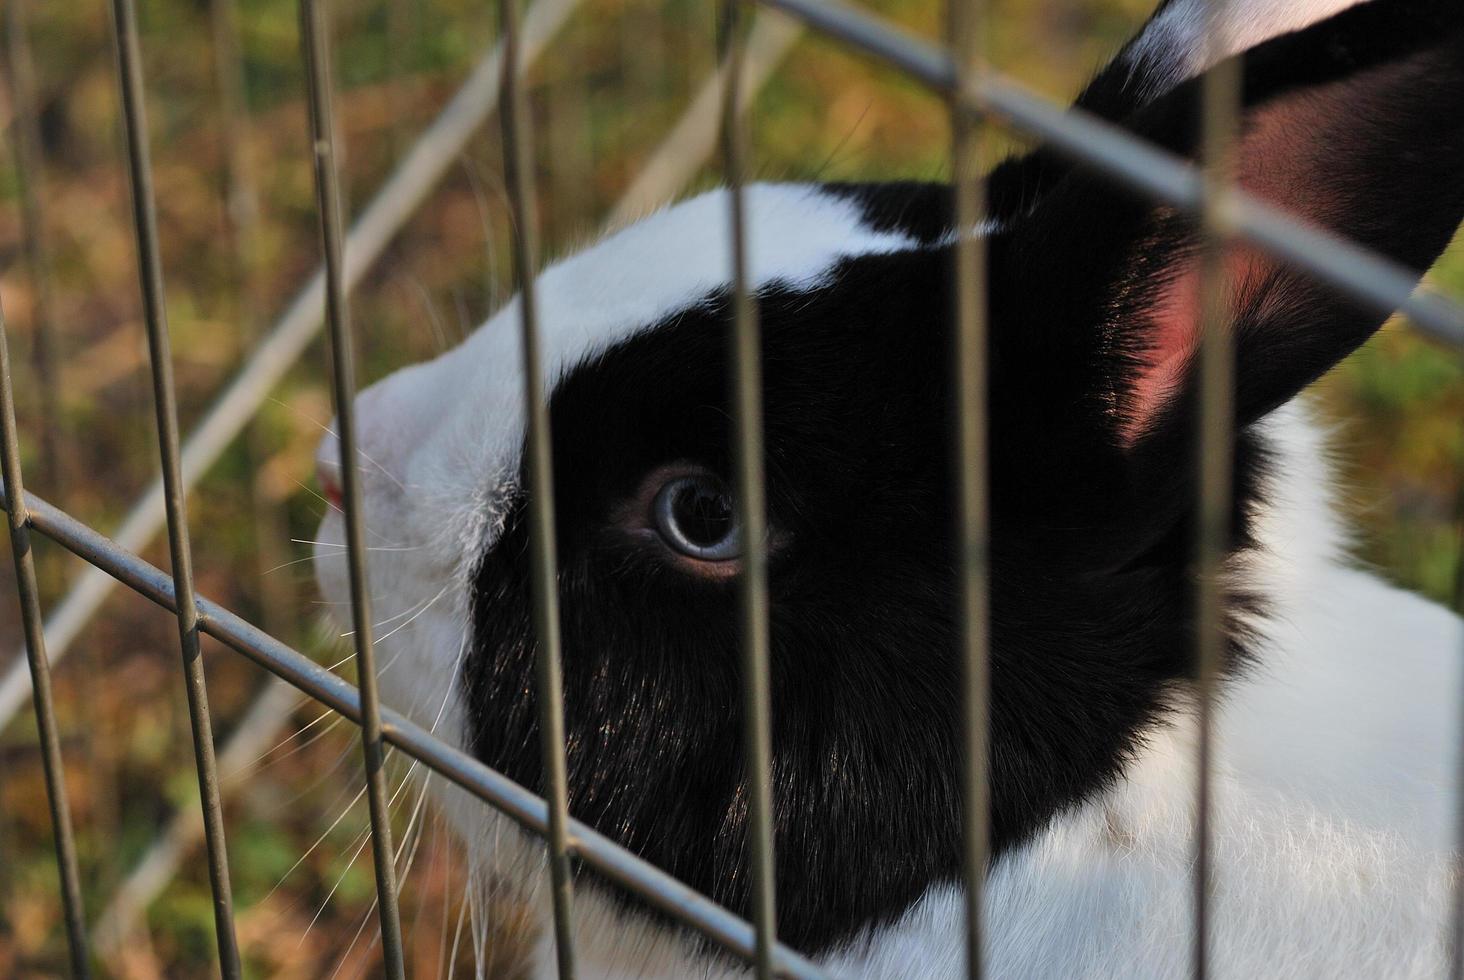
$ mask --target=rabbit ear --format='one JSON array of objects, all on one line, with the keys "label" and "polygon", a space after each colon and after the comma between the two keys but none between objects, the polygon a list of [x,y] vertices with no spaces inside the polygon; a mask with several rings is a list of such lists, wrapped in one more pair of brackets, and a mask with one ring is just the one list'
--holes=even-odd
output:
[{"label": "rabbit ear", "polygon": [[[1145,25],[1091,81],[1074,102],[1076,108],[1128,129],[1134,115],[1183,82],[1203,72],[1215,58],[1234,54],[1285,33],[1296,31],[1357,4],[1360,0],[1226,0],[1217,14],[1208,0],[1164,0]],[[1011,158],[994,168],[988,179],[989,211],[998,222],[1011,221],[1028,210],[1073,169],[1071,160],[1042,145],[1028,153]]]},{"label": "rabbit ear", "polygon": [[[1237,178],[1248,192],[1420,271],[1437,258],[1464,216],[1464,5],[1456,0],[1375,0],[1300,32],[1271,40],[1243,56],[1242,128],[1237,151]],[[1102,366],[1087,382],[1114,421],[1119,444],[1132,448],[1187,406],[1200,321],[1195,223],[1077,169],[1058,182],[1028,218],[1013,228],[1002,271],[1037,308],[1027,343],[1046,348],[1077,343]],[[1237,357],[1237,424],[1244,425],[1285,401],[1364,341],[1385,319],[1255,249],[1236,246],[1226,256]],[[1198,146],[1201,78],[1183,82],[1134,115],[1128,124],[1138,135],[1178,155],[1193,156]],[[1075,314],[1097,327],[1088,337],[1072,339]],[[1066,314],[1047,308],[1061,283]]]},{"label": "rabbit ear", "polygon": [[1278,36],[1303,29],[1357,4],[1360,0],[1230,0],[1220,5],[1207,0],[1165,0],[1141,30],[1088,86],[1076,101],[1076,106],[1115,122],[1124,120],[1182,82],[1200,74],[1220,58],[1231,56]]}]

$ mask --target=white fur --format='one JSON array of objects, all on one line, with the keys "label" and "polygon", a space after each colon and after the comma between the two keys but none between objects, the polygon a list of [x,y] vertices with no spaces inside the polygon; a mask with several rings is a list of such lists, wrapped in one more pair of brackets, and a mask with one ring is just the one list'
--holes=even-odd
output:
[{"label": "white fur", "polygon": [[1164,66],[1149,80],[1150,96],[1195,75],[1221,59],[1240,52],[1272,38],[1295,31],[1356,5],[1361,0],[1175,0],[1150,24],[1125,54],[1131,63],[1141,60]]},{"label": "white fur", "polygon": [[[1277,599],[1255,673],[1227,687],[1217,721],[1214,858],[1218,883],[1212,951],[1213,975],[1228,977],[1420,977],[1441,975],[1446,918],[1464,627],[1453,614],[1347,566],[1327,489],[1325,457],[1318,431],[1295,406],[1278,413],[1269,424],[1281,453],[1271,503],[1261,520],[1262,559],[1236,572]],[[1117,788],[1058,821],[1030,845],[1000,862],[991,877],[987,911],[991,975],[1006,977],[1175,977],[1187,975],[1190,963],[1194,757],[1192,720],[1186,712],[1155,737]],[[829,966],[839,976],[955,978],[962,975],[963,894],[938,886],[896,925],[871,936],[868,947],[831,958]]]}]

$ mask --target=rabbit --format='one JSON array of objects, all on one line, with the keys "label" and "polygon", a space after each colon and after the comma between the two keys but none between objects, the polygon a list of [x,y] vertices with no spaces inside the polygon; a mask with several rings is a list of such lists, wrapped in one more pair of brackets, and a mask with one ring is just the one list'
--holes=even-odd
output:
[{"label": "rabbit", "polygon": [[[1189,972],[1195,775],[1194,578],[1199,254],[1195,222],[1040,146],[990,171],[984,236],[990,308],[991,860],[984,907],[988,971],[1002,977],[1173,977]],[[778,938],[841,977],[964,977],[962,723],[952,447],[953,195],[940,183],[757,184],[745,188],[751,279],[760,312],[765,414]],[[1215,725],[1213,971],[1233,977],[1437,976],[1445,964],[1464,628],[1453,614],[1355,567],[1337,507],[1327,434],[1297,396],[1386,319],[1251,246],[1225,251],[1235,355],[1234,499],[1224,568],[1225,648]],[[729,201],[715,190],[657,212],[546,268],[537,280],[555,484],[571,814],[739,914],[750,913],[736,583],[742,545],[731,483]],[[1464,5],[1454,0],[1232,0],[1211,24],[1202,0],[1168,0],[1076,99],[1076,105],[1182,158],[1198,155],[1200,77],[1221,57],[1238,58],[1244,83],[1236,171],[1246,190],[1422,275],[1464,218]],[[455,350],[387,377],[356,400],[372,597],[393,638],[382,682],[388,701],[510,778],[542,792],[527,540],[519,301],[513,298]],[[576,875],[576,951],[586,977],[742,976],[748,968],[611,884]],[[542,851],[485,806],[448,787],[438,800],[481,873],[523,883],[543,926]],[[347,609],[342,518],[327,514],[314,558],[323,595]],[[318,451],[322,483],[334,488],[339,447],[329,436]],[[552,940],[542,938],[530,969],[553,976]]]}]

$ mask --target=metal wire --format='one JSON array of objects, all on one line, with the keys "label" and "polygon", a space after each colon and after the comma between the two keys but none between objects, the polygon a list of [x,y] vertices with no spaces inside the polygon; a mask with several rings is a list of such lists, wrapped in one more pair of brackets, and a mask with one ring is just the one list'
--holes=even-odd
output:
[{"label": "metal wire", "polygon": [[[1045,142],[1077,162],[1190,215],[1199,214],[1203,201],[1202,179],[1194,167],[1077,108],[1062,109],[991,69],[959,86],[953,60],[945,53],[837,0],[740,0],[781,10],[816,30],[896,68],[939,93],[957,96],[968,109]],[[1403,313],[1426,337],[1464,351],[1464,305],[1429,290],[1416,290],[1416,274],[1387,259],[1315,226],[1301,224],[1283,211],[1236,189],[1224,192],[1213,204],[1234,236],[1255,245],[1382,314]]]},{"label": "metal wire", "polygon": [[[718,143],[725,66],[719,66],[645,164],[612,210],[603,230],[608,233],[635,214],[642,214],[670,199],[690,181]],[[203,829],[192,812],[175,815],[171,824],[136,865],[104,909],[92,933],[101,955],[115,949],[135,925],[135,920],[172,878]],[[264,689],[220,750],[221,791],[225,797],[248,783],[241,769],[267,748],[267,740],[282,724],[296,702],[281,696],[281,691],[294,692],[287,682],[278,678]],[[747,45],[748,73],[743,75],[744,107],[770,76],[771,70],[802,29],[777,13],[761,13],[752,26]],[[278,636],[266,617],[262,623],[267,633]],[[91,569],[114,585],[117,581],[96,568]],[[228,0],[214,0],[227,12]]]},{"label": "metal wire", "polygon": [[562,980],[574,977],[575,969],[567,778],[550,419],[543,389],[543,369],[539,340],[536,277],[539,245],[532,137],[525,98],[519,83],[520,33],[516,0],[498,0],[504,56],[500,114],[506,182],[514,231],[513,246],[519,293],[526,430],[527,493],[530,543],[529,550],[535,632],[537,638],[536,681],[544,787],[548,804],[547,840],[558,973]]},{"label": "metal wire", "polygon": [[[1318,230],[1297,225],[1282,214],[1235,193],[1227,204],[1236,232],[1377,309],[1400,311],[1426,336],[1464,350],[1464,306],[1424,290],[1411,296],[1412,279],[1397,267]],[[1197,209],[1198,189],[1192,172],[1129,136],[1076,111],[1061,111],[989,70],[966,102],[1054,144],[1131,185],[1191,212]],[[346,244],[346,281],[348,288],[360,281],[434,184],[441,178],[498,98],[499,50],[485,57],[356,222]],[[192,486],[245,426],[262,399],[299,356],[321,325],[323,274],[318,270],[182,447],[185,485]],[[888,26],[827,1],[745,0],[774,7],[899,68],[931,87],[946,93],[955,85],[953,71],[937,53]],[[89,569],[46,623],[52,658],[61,659],[114,585],[110,577]],[[164,495],[160,480],[132,505],[115,535],[119,543],[132,550],[144,548],[164,522]],[[537,56],[581,0],[537,0],[525,18],[523,70]],[[9,721],[29,693],[29,675],[19,655],[0,685],[0,727]],[[1319,248],[1326,253],[1316,259],[1310,250]]]},{"label": "metal wire", "polygon": [[[1460,746],[1456,760],[1454,850],[1452,857],[1453,881],[1452,905],[1445,935],[1448,977],[1452,980],[1464,980],[1464,746]],[[1464,489],[1455,498],[1455,527],[1454,611],[1464,618]],[[1464,732],[1464,691],[1460,691],[1460,729]]]},{"label": "metal wire", "polygon": [[56,850],[65,925],[67,933],[73,976],[86,978],[90,974],[85,921],[76,848],[65,782],[58,727],[50,683],[50,666],[45,646],[38,584],[29,531],[29,516],[24,505],[20,456],[4,314],[0,308],[0,465],[7,499],[16,499],[17,505],[8,509],[8,522],[29,668],[35,691],[33,702],[41,746],[42,761]]},{"label": "metal wire", "polygon": [[767,526],[764,463],[760,335],[756,302],[750,287],[744,183],[747,150],[740,108],[745,43],[740,24],[740,5],[733,0],[724,4],[722,43],[725,47],[726,78],[723,115],[723,166],[729,204],[732,266],[732,328],[730,340],[731,387],[733,394],[733,454],[738,518],[741,526],[742,562],[738,593],[742,628],[741,659],[745,770],[748,804],[746,829],[750,887],[749,902],[757,932],[755,967],[760,980],[773,977],[776,936],[775,866],[772,787],[771,700],[767,566]]},{"label": "metal wire", "polygon": [[[121,953],[124,942],[136,936],[138,920],[173,878],[185,867],[187,857],[196,847],[204,829],[198,813],[190,807],[176,809],[166,827],[130,869],[125,880],[107,901],[100,903],[101,911],[90,934],[98,956],[104,959]],[[302,694],[286,681],[272,674],[258,697],[240,717],[218,754],[221,793],[226,799],[249,784],[254,762],[270,749],[284,720],[303,702]]]},{"label": "metal wire", "polygon": [[[722,63],[703,85],[678,123],[644,163],[639,173],[612,209],[605,225],[613,230],[644,216],[667,201],[667,188],[682,188],[692,180],[712,150],[720,145],[722,122],[722,104],[726,95],[728,65],[724,54]],[[747,107],[803,33],[803,26],[774,11],[760,11],[752,24],[739,56],[742,93],[737,105],[745,115]]]},{"label": "metal wire", "polygon": [[361,733],[384,965],[387,975],[395,980],[405,976],[395,863],[386,780],[381,710],[374,646],[372,604],[367,575],[363,509],[355,425],[355,363],[346,289],[343,281],[342,204],[337,170],[329,28],[323,0],[301,0],[299,8],[302,46],[306,68],[318,216],[324,259],[327,333],[330,339],[332,389],[336,408],[336,432],[340,463],[341,505],[345,527],[351,611],[361,709]]},{"label": "metal wire", "polygon": [[176,400],[154,202],[139,45],[133,0],[113,0],[114,33],[137,245],[138,265],[153,384],[173,577],[178,596],[176,608],[197,774],[204,819],[209,871],[221,972],[229,978],[240,976],[240,960],[235,932],[223,818],[193,580],[185,495],[181,474]]},{"label": "metal wire", "polygon": [[209,0],[209,14],[214,60],[214,74],[219,96],[220,128],[226,172],[224,190],[235,257],[239,270],[238,302],[246,308],[245,320],[253,321],[248,285],[257,264],[255,241],[259,215],[257,188],[248,146],[247,112],[244,73],[233,4],[225,0]]},{"label": "metal wire", "polygon": [[62,420],[59,397],[59,376],[55,348],[53,308],[44,187],[44,166],[35,70],[30,46],[26,15],[27,0],[9,0],[5,22],[17,168],[20,179],[22,247],[31,279],[34,295],[31,318],[33,358],[40,398],[40,468],[47,493],[61,493],[62,463],[58,435]]},{"label": "metal wire", "polygon": [[[750,924],[573,818],[568,825],[572,855],[604,876],[736,955],[751,959],[755,949],[755,934]],[[549,829],[545,800],[433,735],[387,706],[382,709],[384,740],[512,819],[530,832],[543,837]],[[354,686],[220,605],[200,596],[197,601],[199,629],[353,722],[361,722],[360,695]],[[147,599],[172,612],[178,608],[173,578],[49,503],[28,492],[23,496],[31,527]],[[779,944],[774,954],[778,974],[801,978],[824,978],[827,974],[799,954]],[[8,496],[0,504],[8,510],[11,505]]]},{"label": "metal wire", "polygon": [[[326,303],[330,320],[361,691],[194,592],[149,164],[133,0],[113,0],[128,155],[163,466],[162,496],[169,527],[173,574],[168,576],[21,488],[8,367],[0,321],[0,380],[5,426],[5,501],[15,545],[43,743],[56,744],[32,569],[27,604],[24,533],[32,527],[177,615],[183,648],[223,973],[235,977],[238,967],[199,637],[205,631],[362,725],[369,781],[379,770],[385,743],[393,744],[550,841],[560,975],[573,974],[569,858],[575,857],[756,964],[759,975],[820,976],[819,969],[775,942],[767,599],[758,330],[754,297],[749,292],[742,176],[745,148],[738,117],[741,59],[734,0],[728,0],[728,61],[723,143],[732,219],[733,291],[732,356],[738,496],[746,552],[741,594],[753,927],[567,816],[548,425],[537,342],[533,284],[537,250],[530,144],[518,74],[523,61],[513,0],[503,0],[504,129],[522,302],[542,735],[549,800],[541,799],[378,704],[372,660],[351,410],[354,389],[345,301],[349,284],[365,270],[342,247],[331,129],[328,56],[319,0],[301,0],[326,269],[298,303]],[[1233,420],[1233,353],[1226,331],[1225,248],[1242,238],[1381,310],[1402,309],[1426,334],[1464,347],[1464,308],[1440,296],[1413,292],[1411,273],[1337,237],[1303,225],[1230,187],[1227,152],[1234,131],[1238,80],[1229,61],[1205,78],[1205,170],[1197,171],[1092,117],[1060,111],[979,64],[974,11],[953,9],[949,52],[936,51],[832,0],[759,0],[895,65],[948,97],[952,102],[957,231],[956,317],[966,686],[969,969],[981,972],[981,890],[985,867],[986,566],[984,262],[975,230],[981,211],[972,114],[985,113],[1202,220],[1202,339],[1196,630],[1200,709],[1194,973],[1204,977],[1210,921],[1210,692],[1224,651],[1219,573],[1227,529]],[[388,970],[401,974],[393,865],[383,794],[380,813],[373,793],[373,833]],[[58,752],[46,760],[64,889],[76,894],[75,857],[60,853],[70,836]],[[68,930],[80,926],[80,905],[68,901]],[[303,345],[314,325],[280,343]]]},{"label": "metal wire", "polygon": [[[955,312],[954,372],[957,423],[956,456],[960,570],[960,609],[963,647],[965,754],[963,766],[967,951],[967,974],[974,979],[983,976],[984,887],[989,855],[989,626],[990,612],[987,381],[987,251],[978,230],[985,210],[984,189],[980,178],[977,121],[954,97],[950,101],[956,244],[954,251]],[[960,91],[968,87],[972,76],[983,71],[982,57],[984,5],[972,0],[951,0],[948,7],[949,41]]]},{"label": "metal wire", "polygon": [[[500,44],[483,56],[446,107],[417,139],[413,150],[388,179],[356,221],[345,243],[344,285],[349,290],[359,283],[433,188],[455,162],[499,100],[502,53]],[[325,306],[324,269],[316,271],[182,446],[183,487],[192,487],[243,430],[271,390],[297,360],[322,326]],[[59,662],[100,607],[116,581],[91,568],[85,572],[47,620],[46,633],[52,659]],[[519,75],[530,67],[582,0],[536,0],[524,20]],[[160,479],[133,503],[114,534],[120,546],[135,552],[145,547],[165,524],[165,493]],[[24,703],[31,684],[21,655],[0,684],[0,729]]]},{"label": "metal wire", "polygon": [[[1196,980],[1207,978],[1215,877],[1212,858],[1213,703],[1226,652],[1223,564],[1229,537],[1232,483],[1235,370],[1228,277],[1224,257],[1233,237],[1223,202],[1234,181],[1235,163],[1233,153],[1238,121],[1241,79],[1239,59],[1223,57],[1222,41],[1211,28],[1206,38],[1211,66],[1202,79],[1202,143],[1203,180],[1200,219],[1200,317],[1197,522],[1195,543],[1196,593],[1197,767],[1193,878],[1194,931],[1191,969]],[[1218,23],[1226,0],[1209,0],[1210,25]]]}]

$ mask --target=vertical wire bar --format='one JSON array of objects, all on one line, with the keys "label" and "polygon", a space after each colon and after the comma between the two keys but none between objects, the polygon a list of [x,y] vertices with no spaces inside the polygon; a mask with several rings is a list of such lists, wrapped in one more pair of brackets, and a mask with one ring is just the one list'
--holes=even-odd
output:
[{"label": "vertical wire bar", "polygon": [[[257,180],[250,147],[250,127],[242,56],[232,0],[210,0],[209,9],[225,174],[223,190],[228,232],[235,265],[231,288],[241,345],[256,347],[263,334],[256,298],[260,252],[258,234],[260,214]],[[286,561],[281,544],[289,537],[280,506],[268,499],[258,478],[250,482],[249,499],[255,537],[255,559],[262,624],[271,635],[285,636],[284,610],[290,606],[279,578],[266,574]],[[254,423],[245,431],[245,450],[252,472],[261,471],[269,453],[263,426]]]},{"label": "vertical wire bar", "polygon": [[54,709],[35,564],[29,536],[29,520],[23,487],[10,367],[3,310],[0,310],[0,454],[10,534],[29,666],[33,682],[33,700],[42,752],[42,760],[53,829],[73,977],[84,978],[90,975],[84,912],[75,842],[65,783],[58,727]]},{"label": "vertical wire bar", "polygon": [[[1454,881],[1452,905],[1446,938],[1447,974],[1450,980],[1464,980],[1464,738],[1456,744],[1455,814],[1453,867]],[[1464,488],[1455,498],[1456,544],[1454,594],[1454,610],[1464,616]],[[1460,691],[1460,729],[1464,732],[1464,691]]]},{"label": "vertical wire bar", "polygon": [[318,212],[324,258],[327,330],[330,340],[332,389],[335,401],[352,620],[361,703],[361,729],[385,974],[395,980],[404,977],[400,916],[387,791],[381,713],[375,657],[370,594],[367,581],[366,552],[354,414],[355,362],[343,276],[342,205],[337,169],[332,100],[329,29],[323,0],[301,0],[299,9],[302,47],[305,61]]},{"label": "vertical wire bar", "polygon": [[[53,298],[46,233],[47,220],[43,190],[44,168],[36,78],[26,19],[26,0],[10,0],[5,21],[16,154],[21,186],[22,247],[33,286],[34,300],[32,318],[33,356],[40,397],[40,462],[42,479],[53,500],[60,494],[62,477],[58,435],[61,419],[59,399],[59,376],[54,339]],[[51,585],[57,584],[57,577],[46,576]]]},{"label": "vertical wire bar", "polygon": [[1235,367],[1225,250],[1233,236],[1225,205],[1234,170],[1233,147],[1239,111],[1240,60],[1225,57],[1216,28],[1227,0],[1208,0],[1207,60],[1212,66],[1202,79],[1202,198],[1200,214],[1200,398],[1198,428],[1198,517],[1196,527],[1196,600],[1197,764],[1193,894],[1194,927],[1192,971],[1196,980],[1208,977],[1210,929],[1215,888],[1212,848],[1213,707],[1215,688],[1225,657],[1223,565],[1230,529],[1233,464]]},{"label": "vertical wire bar", "polygon": [[[642,213],[673,196],[704,162],[716,143],[722,85],[717,75],[689,106],[677,124],[655,150],[637,178],[612,209],[613,214]],[[169,829],[157,838],[104,908],[91,934],[104,959],[133,928],[135,920],[177,871],[186,850],[194,846],[202,825],[189,822],[184,814],[175,814]],[[282,690],[293,690],[277,679],[267,685],[218,753],[225,796],[244,783],[232,776],[268,747],[264,739],[280,725],[295,701],[280,699]],[[800,30],[793,21],[772,21],[765,16],[755,21],[748,43],[749,71],[743,82],[751,93],[757,91]],[[691,130],[702,131],[701,118],[706,117],[706,146],[680,135]],[[270,628],[267,607],[262,631],[280,639],[282,632]],[[759,44],[758,25],[768,28]],[[230,0],[214,0],[227,10]],[[618,226],[612,218],[606,231]],[[711,102],[701,96],[710,91]],[[655,161],[676,162],[658,165]]]},{"label": "vertical wire bar", "polygon": [[113,0],[114,29],[140,277],[149,350],[169,534],[171,565],[177,599],[177,618],[203,816],[221,972],[229,978],[240,976],[240,960],[233,920],[233,908],[223,818],[192,571],[185,494],[181,472],[177,410],[157,229],[145,109],[143,79],[134,0]]},{"label": "vertical wire bar", "polygon": [[[348,285],[358,282],[372,269],[428,195],[451,168],[500,99],[501,49],[495,45],[482,55],[453,96],[418,137],[411,152],[381,185],[348,233],[345,276]],[[185,485],[191,485],[216,462],[255,413],[271,389],[298,359],[322,323],[324,275],[318,268],[297,292],[245,364],[213,402],[183,447]],[[98,569],[87,568],[50,617],[48,651],[55,661],[62,657],[113,588],[115,581]],[[524,21],[521,71],[541,56],[582,0],[535,0]],[[165,496],[157,481],[131,504],[115,531],[116,542],[131,551],[142,551],[165,520]],[[0,727],[4,726],[28,697],[29,673],[18,661],[0,676]]]},{"label": "vertical wire bar", "polygon": [[755,969],[759,980],[773,977],[776,936],[775,870],[772,799],[771,700],[766,516],[760,336],[756,300],[751,293],[743,173],[747,149],[740,108],[745,46],[738,0],[724,2],[721,41],[726,69],[722,122],[723,163],[730,209],[732,276],[731,386],[734,398],[733,412],[735,483],[743,547],[743,569],[738,581],[742,632],[742,683],[745,777],[748,786],[749,902],[756,933]]},{"label": "vertical wire bar", "polygon": [[[41,127],[40,94],[30,40],[26,0],[9,0],[6,24],[16,159],[20,180],[22,249],[32,285],[33,303],[31,315],[32,357],[40,404],[39,453],[40,482],[51,500],[62,500],[69,476],[61,441],[65,427],[58,356],[60,341],[57,325],[46,189],[47,178]],[[89,809],[91,829],[103,840],[115,835],[120,819],[115,762],[93,737],[83,755],[83,768],[94,789]],[[66,584],[65,566],[59,562],[43,562],[38,569],[41,596],[59,596]],[[48,643],[47,659],[58,659],[66,653],[65,646]],[[93,667],[100,662],[100,652],[95,649],[88,652]],[[6,721],[0,716],[0,730]]]},{"label": "vertical wire bar", "polygon": [[951,0],[948,10],[949,45],[956,76],[956,94],[951,98],[952,159],[956,236],[954,254],[955,316],[954,375],[957,415],[958,516],[960,529],[960,606],[964,687],[964,831],[968,977],[983,977],[983,894],[989,851],[988,717],[989,713],[989,619],[990,615],[987,378],[986,250],[978,229],[985,208],[984,191],[979,178],[978,118],[961,105],[960,95],[981,71],[983,5],[977,0]]},{"label": "vertical wire bar", "polygon": [[549,866],[558,973],[562,980],[574,977],[573,907],[564,711],[550,420],[544,398],[541,353],[539,344],[536,275],[539,245],[532,135],[518,67],[522,55],[517,0],[499,0],[503,57],[500,113],[506,184],[514,230],[512,237],[519,292],[525,405],[530,552],[535,629],[538,640],[536,679],[540,734],[548,815]]}]

